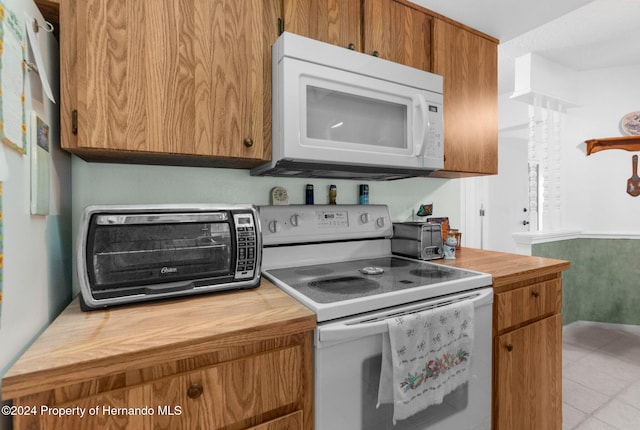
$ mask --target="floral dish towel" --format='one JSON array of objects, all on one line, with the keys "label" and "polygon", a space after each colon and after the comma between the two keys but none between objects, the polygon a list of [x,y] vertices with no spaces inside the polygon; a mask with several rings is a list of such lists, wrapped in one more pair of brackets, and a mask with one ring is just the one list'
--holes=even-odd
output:
[{"label": "floral dish towel", "polygon": [[469,380],[471,373],[471,353],[473,346],[474,322],[474,305],[469,299],[452,304],[394,318],[388,320],[388,333],[383,334],[382,363],[378,399],[378,406],[383,403],[394,403],[394,422],[405,419],[430,406],[442,403],[444,396]]}]

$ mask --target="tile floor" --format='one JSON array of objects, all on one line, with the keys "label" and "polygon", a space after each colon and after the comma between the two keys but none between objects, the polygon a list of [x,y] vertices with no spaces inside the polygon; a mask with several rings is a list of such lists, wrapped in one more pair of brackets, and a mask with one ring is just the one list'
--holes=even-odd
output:
[{"label": "tile floor", "polygon": [[584,322],[577,322],[563,327],[563,430],[640,430],[640,327],[630,326],[621,326]]}]

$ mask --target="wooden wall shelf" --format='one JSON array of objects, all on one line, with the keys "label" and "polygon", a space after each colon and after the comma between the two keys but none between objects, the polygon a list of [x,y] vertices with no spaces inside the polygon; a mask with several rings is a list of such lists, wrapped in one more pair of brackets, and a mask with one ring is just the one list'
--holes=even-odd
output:
[{"label": "wooden wall shelf", "polygon": [[599,151],[611,149],[622,149],[628,151],[640,151],[640,136],[624,136],[622,137],[617,137],[586,140],[587,148],[587,155]]}]

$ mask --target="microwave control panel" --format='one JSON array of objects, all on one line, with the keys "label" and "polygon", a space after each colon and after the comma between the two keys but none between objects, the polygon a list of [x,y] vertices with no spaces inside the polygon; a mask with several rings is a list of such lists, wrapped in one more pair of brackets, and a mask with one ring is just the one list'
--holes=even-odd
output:
[{"label": "microwave control panel", "polygon": [[253,278],[256,268],[258,254],[257,251],[257,235],[254,219],[251,213],[236,213],[233,215],[235,225],[237,249],[235,275],[235,279],[249,279]]}]

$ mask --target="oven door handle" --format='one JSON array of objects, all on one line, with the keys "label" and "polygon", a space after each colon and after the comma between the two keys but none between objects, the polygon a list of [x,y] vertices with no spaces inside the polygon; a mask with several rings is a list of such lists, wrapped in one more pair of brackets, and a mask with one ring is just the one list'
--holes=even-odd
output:
[{"label": "oven door handle", "polygon": [[361,338],[373,335],[384,333],[388,331],[388,320],[401,315],[406,315],[455,303],[464,300],[472,300],[475,308],[493,303],[493,292],[491,288],[485,288],[485,289],[452,297],[440,299],[398,309],[377,315],[370,318],[362,318],[358,320],[352,320],[336,324],[332,324],[322,327],[318,327],[317,341],[330,343],[341,342],[348,340]]},{"label": "oven door handle", "polygon": [[386,320],[382,321],[353,324],[354,325],[344,324],[320,329],[318,335],[320,342],[338,342],[352,339],[361,338],[373,335],[384,333],[388,331],[388,325]]}]

